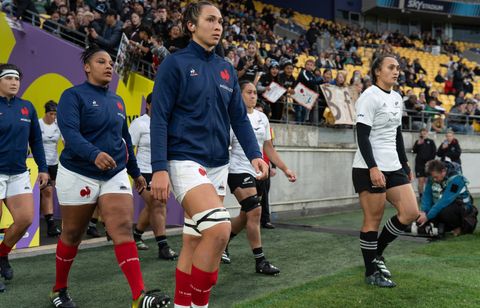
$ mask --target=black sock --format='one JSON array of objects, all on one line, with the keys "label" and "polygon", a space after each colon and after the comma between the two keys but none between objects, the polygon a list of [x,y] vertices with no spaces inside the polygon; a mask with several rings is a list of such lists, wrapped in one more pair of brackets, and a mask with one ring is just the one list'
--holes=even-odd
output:
[{"label": "black sock", "polygon": [[386,222],[384,227],[378,239],[377,255],[382,256],[385,249],[388,245],[400,235],[402,234],[405,229],[406,229],[407,225],[402,224],[398,219],[397,215],[395,215]]},{"label": "black sock", "polygon": [[89,227],[93,227],[97,228],[96,227],[98,220],[97,218],[91,218],[89,223]]},{"label": "black sock", "polygon": [[263,248],[261,247],[257,247],[259,248],[255,248],[252,250],[256,263],[257,264],[258,264],[264,260],[265,260],[265,256],[263,252]]},{"label": "black sock", "polygon": [[160,235],[162,236],[157,236],[155,237],[157,244],[159,248],[160,249],[161,249],[166,246],[168,246],[167,239],[166,235]]},{"label": "black sock", "polygon": [[49,224],[49,226],[54,224],[53,215],[54,214],[48,214],[44,215],[45,220],[47,224],[48,226]]},{"label": "black sock", "polygon": [[135,240],[137,241],[140,240],[144,232],[145,231],[141,231],[139,230],[135,227],[133,231],[133,235]]},{"label": "black sock", "polygon": [[374,231],[370,231],[368,232],[360,232],[360,246],[362,253],[364,261],[365,267],[365,276],[370,276],[376,271],[375,264],[371,262],[373,261],[377,254],[377,240],[378,232]]}]

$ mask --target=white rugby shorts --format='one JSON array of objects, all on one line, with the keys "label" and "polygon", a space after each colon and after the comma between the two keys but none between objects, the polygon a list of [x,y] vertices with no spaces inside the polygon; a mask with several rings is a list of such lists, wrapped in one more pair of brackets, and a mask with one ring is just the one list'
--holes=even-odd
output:
[{"label": "white rugby shorts", "polygon": [[1,200],[17,195],[21,194],[32,193],[32,190],[29,171],[25,171],[24,173],[14,175],[10,175],[0,174],[0,200]]},{"label": "white rugby shorts", "polygon": [[132,190],[129,178],[125,168],[109,180],[105,181],[93,179],[76,173],[65,168],[59,163],[58,173],[56,183],[56,189],[59,202],[62,205],[79,205],[92,204],[96,203],[99,197],[105,194],[115,193],[116,194],[128,194],[132,195]]},{"label": "white rugby shorts", "polygon": [[173,160],[168,162],[168,167],[173,191],[176,199],[181,205],[183,200],[183,199],[188,191],[202,184],[209,184],[213,185],[216,191],[219,196],[226,196],[226,189],[228,174],[228,164],[223,166],[211,168],[207,168],[194,161],[181,161]]}]

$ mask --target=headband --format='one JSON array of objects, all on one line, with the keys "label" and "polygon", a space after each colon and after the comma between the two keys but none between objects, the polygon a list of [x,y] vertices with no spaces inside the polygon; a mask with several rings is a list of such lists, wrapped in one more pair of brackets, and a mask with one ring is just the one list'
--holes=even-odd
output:
[{"label": "headband", "polygon": [[15,77],[20,78],[20,75],[18,71],[14,69],[4,69],[0,74],[0,79],[4,78],[5,77]]}]

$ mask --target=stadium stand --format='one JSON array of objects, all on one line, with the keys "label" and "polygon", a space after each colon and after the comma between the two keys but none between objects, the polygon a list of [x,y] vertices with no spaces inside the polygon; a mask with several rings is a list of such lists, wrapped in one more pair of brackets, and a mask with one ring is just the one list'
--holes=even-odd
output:
[{"label": "stadium stand", "polygon": [[[372,59],[380,52],[395,53],[400,60],[402,70],[398,90],[407,101],[410,96],[425,96],[425,101],[418,101],[414,108],[406,113],[405,129],[418,129],[412,122],[423,122],[422,126],[431,126],[429,119],[448,119],[448,113],[454,105],[460,92],[464,90],[464,101],[472,103],[469,111],[464,114],[466,125],[472,124],[471,131],[480,132],[480,125],[478,120],[479,110],[480,68],[477,63],[461,57],[463,51],[479,48],[480,44],[465,42],[454,42],[432,38],[430,33],[414,34],[407,36],[397,31],[380,33],[370,31],[355,25],[343,24],[263,3],[259,1],[222,1],[218,3],[225,18],[223,43],[218,53],[227,56],[235,67],[246,54],[249,42],[256,41],[260,65],[258,72],[267,73],[272,61],[278,61],[281,68],[289,61],[294,64],[293,76],[297,78],[309,58],[316,62],[317,85],[324,83],[323,74],[327,69],[332,71],[332,84],[340,71],[345,71],[347,84],[363,83],[358,89],[364,89],[370,85],[369,70]],[[103,45],[115,55],[121,32],[127,35],[129,60],[126,72],[135,69],[151,79],[164,56],[185,46],[188,40],[182,33],[181,13],[187,1],[147,1],[141,0],[124,2],[118,1],[72,1],[58,0],[34,3],[30,0],[18,1],[18,8],[14,9],[11,2],[3,2],[2,8],[17,17],[38,25],[46,31],[82,46],[86,46],[94,43]],[[335,120],[326,103],[321,92],[318,106],[310,114],[308,124],[334,126]],[[292,99],[285,93],[288,111],[281,120],[289,122],[293,117]],[[435,109],[426,112],[428,102],[433,98],[437,101]],[[448,123],[440,126],[447,128]],[[318,112],[319,116],[312,116]]]}]

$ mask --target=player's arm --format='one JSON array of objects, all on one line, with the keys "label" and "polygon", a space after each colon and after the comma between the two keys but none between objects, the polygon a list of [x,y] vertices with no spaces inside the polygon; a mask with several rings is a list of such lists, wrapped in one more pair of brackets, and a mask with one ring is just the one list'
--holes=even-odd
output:
[{"label": "player's arm", "polygon": [[410,181],[414,180],[413,179],[413,175],[411,170],[408,164],[408,159],[406,155],[404,143],[401,126],[397,126],[396,141],[396,150],[403,169],[408,176]]},{"label": "player's arm", "polygon": [[150,126],[151,135],[156,137],[151,139],[151,156],[152,172],[161,171],[167,171],[167,145],[168,123],[179,92],[179,87],[182,83],[180,73],[173,56],[168,56],[162,63],[157,74],[152,95],[152,110]]}]

